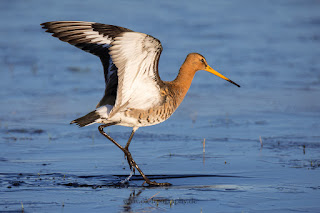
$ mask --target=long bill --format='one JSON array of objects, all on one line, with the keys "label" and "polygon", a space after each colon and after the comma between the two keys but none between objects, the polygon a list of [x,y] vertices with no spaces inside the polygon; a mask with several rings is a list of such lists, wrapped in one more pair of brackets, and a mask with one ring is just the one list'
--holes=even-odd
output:
[{"label": "long bill", "polygon": [[218,72],[216,71],[208,65],[207,64],[205,71],[207,71],[227,81],[228,81],[233,84],[239,87],[241,86],[231,80],[224,76]]}]

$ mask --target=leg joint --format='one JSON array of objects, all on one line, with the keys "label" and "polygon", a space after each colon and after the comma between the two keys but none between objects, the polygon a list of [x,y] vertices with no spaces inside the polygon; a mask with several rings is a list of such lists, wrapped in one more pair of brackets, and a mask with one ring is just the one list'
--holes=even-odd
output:
[{"label": "leg joint", "polygon": [[98,130],[101,132],[103,132],[104,125],[100,125],[99,127],[98,125]]}]

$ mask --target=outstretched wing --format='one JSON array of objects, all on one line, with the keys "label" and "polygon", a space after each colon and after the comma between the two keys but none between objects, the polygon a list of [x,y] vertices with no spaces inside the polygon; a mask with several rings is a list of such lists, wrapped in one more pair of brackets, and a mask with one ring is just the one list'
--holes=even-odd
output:
[{"label": "outstretched wing", "polygon": [[97,107],[108,104],[109,105],[114,105],[116,100],[118,80],[117,67],[113,63],[111,57],[110,59],[109,50],[110,44],[113,42],[115,37],[124,32],[132,32],[132,30],[121,27],[91,22],[73,21],[56,21],[50,22],[42,23],[43,28],[48,30],[45,32],[53,33],[53,37],[58,37],[61,41],[67,42],[87,52],[89,52],[99,57],[100,58],[104,68],[104,72],[106,87],[104,96],[99,103]]},{"label": "outstretched wing", "polygon": [[117,97],[113,113],[124,108],[147,109],[161,102],[160,89],[162,82],[159,77],[158,70],[158,64],[160,55],[162,51],[162,47],[159,40],[149,35],[136,32],[123,32],[116,36],[109,49],[111,57],[118,70],[118,86]]}]

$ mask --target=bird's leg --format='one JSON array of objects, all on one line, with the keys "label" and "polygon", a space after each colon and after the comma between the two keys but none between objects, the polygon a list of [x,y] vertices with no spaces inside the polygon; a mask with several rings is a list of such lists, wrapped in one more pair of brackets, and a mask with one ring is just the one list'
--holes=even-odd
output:
[{"label": "bird's leg", "polygon": [[147,183],[149,185],[166,186],[172,185],[169,183],[158,183],[154,181],[150,181],[150,180],[142,171],[137,164],[133,159],[131,153],[129,151],[129,146],[133,137],[135,132],[138,128],[133,128],[133,129],[126,145],[123,151],[127,157],[127,158],[130,168],[132,167],[134,171],[134,168],[136,168],[144,179],[146,181],[142,184]]},{"label": "bird's leg", "polygon": [[137,164],[133,159],[131,154],[128,149],[134,134],[137,129],[138,128],[134,128],[124,149],[120,144],[119,145],[116,141],[103,131],[103,127],[104,128],[115,124],[113,123],[111,124],[100,125],[98,128],[100,133],[106,137],[112,142],[119,148],[122,150],[127,158],[130,168],[135,169],[137,169],[145,181],[143,184],[143,186],[146,182],[148,185],[161,186],[168,186],[172,185],[169,183],[158,183],[154,181],[150,181],[150,180],[142,171]]},{"label": "bird's leg", "polygon": [[[130,154],[129,150],[129,146],[133,137],[135,132],[138,128],[133,128],[133,129],[130,136],[124,149],[128,151]],[[134,168],[131,162],[130,162],[128,157],[127,156],[125,152],[124,151],[125,156],[127,159],[130,169],[132,169],[135,174],[135,166]]]},{"label": "bird's leg", "polygon": [[132,131],[127,143],[125,147],[125,149],[129,150],[128,149],[130,144],[135,132],[137,129],[138,128],[134,128]]},{"label": "bird's leg", "polygon": [[98,128],[99,132],[106,137],[112,142],[119,148],[123,151],[124,148],[112,138],[107,134],[103,131],[104,128],[112,125],[115,125],[115,123],[111,123],[111,124],[100,125]]},{"label": "bird's leg", "polygon": [[[130,143],[135,131],[132,131],[131,135],[129,139],[125,148],[124,148],[112,138],[107,134],[103,131],[104,128],[115,124],[113,123],[111,124],[100,125],[98,128],[99,132],[107,138],[112,142],[125,153],[125,156],[127,156],[126,153],[129,153],[128,148],[128,147],[130,144]],[[127,158],[130,169],[133,169],[134,174],[135,172],[135,167],[132,166],[131,161],[130,163],[128,156]]]}]

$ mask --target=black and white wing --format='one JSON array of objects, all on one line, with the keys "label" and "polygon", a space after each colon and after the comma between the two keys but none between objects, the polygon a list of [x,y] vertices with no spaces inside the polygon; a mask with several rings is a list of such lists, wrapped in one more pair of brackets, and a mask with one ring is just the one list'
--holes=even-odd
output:
[{"label": "black and white wing", "polygon": [[100,58],[104,68],[104,73],[106,85],[105,94],[104,96],[97,106],[97,107],[108,104],[109,105],[114,105],[116,100],[118,80],[117,67],[113,63],[110,57],[109,53],[109,49],[115,37],[124,32],[132,32],[132,30],[121,27],[111,25],[107,25],[93,22],[71,21],[56,21],[52,22],[47,22],[41,24],[44,29],[48,29],[45,31],[54,34],[52,36],[56,37],[65,42],[67,42],[87,52],[94,54]]},{"label": "black and white wing", "polygon": [[109,49],[112,60],[118,69],[118,87],[116,103],[113,111],[117,111],[123,108],[148,109],[160,103],[162,99],[160,96],[160,89],[162,82],[159,77],[158,70],[158,64],[160,55],[162,51],[162,47],[159,40],[147,34],[135,32],[123,32],[115,37]]},{"label": "black and white wing", "polygon": [[158,73],[158,64],[162,48],[160,41],[152,36],[143,33],[133,32],[132,30],[121,27],[91,22],[71,21],[58,21],[54,22],[48,22],[41,24],[48,31],[61,40],[69,43],[83,50],[98,56],[101,60],[104,67],[104,71],[106,83],[105,95],[100,102],[97,107],[104,105],[114,105],[113,111],[121,110],[122,107],[140,109],[147,109],[158,104],[162,100],[160,96],[160,87],[162,83]]}]

